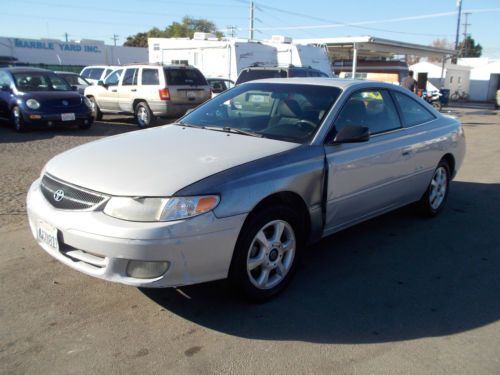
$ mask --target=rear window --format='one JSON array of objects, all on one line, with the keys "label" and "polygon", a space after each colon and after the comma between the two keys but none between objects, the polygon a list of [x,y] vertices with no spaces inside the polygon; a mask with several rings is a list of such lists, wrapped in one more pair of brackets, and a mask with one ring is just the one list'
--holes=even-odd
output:
[{"label": "rear window", "polygon": [[235,84],[240,84],[246,82],[260,79],[271,78],[286,78],[288,73],[284,70],[243,70],[240,74]]},{"label": "rear window", "polygon": [[103,68],[91,68],[88,77],[83,76],[85,77],[83,78],[91,78],[89,79],[99,80],[101,77],[104,70]]},{"label": "rear window", "polygon": [[307,77],[308,75],[308,71],[303,69],[292,69],[291,71],[290,69],[289,76],[292,77]]},{"label": "rear window", "polygon": [[191,86],[198,85],[208,85],[204,77],[198,70],[192,69],[185,69],[182,68],[178,69],[165,69],[165,73],[166,77],[167,85],[178,86],[187,85]]},{"label": "rear window", "polygon": [[159,85],[159,73],[158,69],[150,69],[144,68],[142,71],[142,85]]}]

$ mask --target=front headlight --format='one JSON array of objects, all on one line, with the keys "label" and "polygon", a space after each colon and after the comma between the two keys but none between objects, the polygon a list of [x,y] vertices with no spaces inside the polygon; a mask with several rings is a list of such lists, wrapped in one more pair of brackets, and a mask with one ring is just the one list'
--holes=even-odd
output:
[{"label": "front headlight", "polygon": [[37,100],[33,99],[28,99],[26,102],[26,106],[31,109],[35,110],[39,108],[40,108],[40,104]]},{"label": "front headlight", "polygon": [[207,196],[185,197],[158,198],[130,197],[113,197],[109,200],[104,209],[104,213],[113,217],[125,220],[142,222],[165,221],[171,221],[184,219],[196,216],[213,210],[219,202],[219,197],[214,195]]},{"label": "front headlight", "polygon": [[84,96],[83,99],[83,100],[85,104],[88,108],[92,108],[92,104],[91,102],[88,98]]}]

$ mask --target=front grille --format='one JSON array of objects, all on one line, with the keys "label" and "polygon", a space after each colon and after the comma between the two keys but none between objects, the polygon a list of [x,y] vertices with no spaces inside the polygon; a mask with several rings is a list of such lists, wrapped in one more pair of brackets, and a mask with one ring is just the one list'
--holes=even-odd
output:
[{"label": "front grille", "polygon": [[49,100],[45,102],[46,105],[53,108],[62,109],[68,109],[78,107],[82,104],[81,98],[68,98],[66,99],[59,99]]},{"label": "front grille", "polygon": [[46,174],[42,177],[41,186],[41,191],[44,196],[51,205],[59,209],[72,210],[88,210],[93,208],[105,201],[108,197],[102,194],[75,186],[58,180]]}]

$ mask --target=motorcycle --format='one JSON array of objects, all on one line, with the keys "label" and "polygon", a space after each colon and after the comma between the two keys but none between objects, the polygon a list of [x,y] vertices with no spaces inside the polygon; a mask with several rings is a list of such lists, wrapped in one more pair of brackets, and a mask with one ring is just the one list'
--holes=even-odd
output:
[{"label": "motorcycle", "polygon": [[436,110],[441,111],[442,107],[442,104],[440,98],[442,95],[441,91],[435,90],[431,91],[427,91],[423,90],[421,96],[423,100],[424,100],[434,107]]}]

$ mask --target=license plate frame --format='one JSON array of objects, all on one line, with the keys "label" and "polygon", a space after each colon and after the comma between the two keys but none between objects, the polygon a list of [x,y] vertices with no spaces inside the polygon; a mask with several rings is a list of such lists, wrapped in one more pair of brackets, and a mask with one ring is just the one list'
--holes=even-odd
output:
[{"label": "license plate frame", "polygon": [[37,227],[37,237],[38,241],[48,246],[51,250],[59,251],[58,232],[57,228],[39,219]]},{"label": "license plate frame", "polygon": [[64,121],[75,121],[76,119],[75,113],[62,113],[61,116],[61,120]]}]

